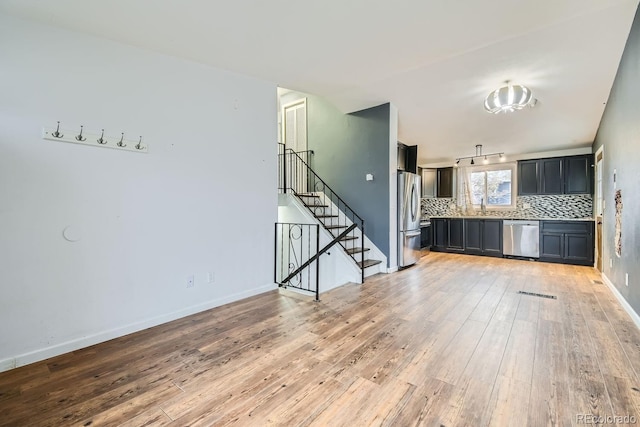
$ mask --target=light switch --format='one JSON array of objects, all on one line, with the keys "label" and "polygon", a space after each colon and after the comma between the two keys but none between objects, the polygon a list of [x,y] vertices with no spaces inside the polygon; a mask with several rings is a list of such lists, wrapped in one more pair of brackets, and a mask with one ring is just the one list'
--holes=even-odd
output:
[{"label": "light switch", "polygon": [[374,179],[374,178],[373,174],[366,174],[366,181],[373,181]]}]

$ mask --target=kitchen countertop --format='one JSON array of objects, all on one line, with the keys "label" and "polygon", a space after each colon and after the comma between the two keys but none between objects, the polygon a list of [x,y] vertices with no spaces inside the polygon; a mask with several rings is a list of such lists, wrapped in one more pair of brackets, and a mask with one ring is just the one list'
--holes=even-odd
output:
[{"label": "kitchen countertop", "polygon": [[[531,218],[511,217],[507,216],[503,217],[491,216],[474,215],[468,216],[461,216],[444,215],[440,216],[432,216],[428,219],[439,218],[449,218],[472,219],[486,219],[509,220],[514,220],[547,221],[594,221],[594,218],[551,218],[547,217],[535,218]],[[421,221],[425,221],[424,219]]]}]

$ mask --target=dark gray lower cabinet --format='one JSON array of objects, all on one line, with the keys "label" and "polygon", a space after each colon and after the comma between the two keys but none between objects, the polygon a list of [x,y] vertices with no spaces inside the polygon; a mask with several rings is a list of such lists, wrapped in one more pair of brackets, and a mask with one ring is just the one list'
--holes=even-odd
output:
[{"label": "dark gray lower cabinet", "polygon": [[581,265],[593,265],[594,259],[594,247],[593,243],[594,227],[593,221],[541,221],[540,234],[540,261],[553,262]]},{"label": "dark gray lower cabinet", "polygon": [[444,251],[448,245],[448,219],[444,218],[431,218],[432,238],[432,249]]},{"label": "dark gray lower cabinet", "polygon": [[460,218],[451,218],[449,221],[449,244],[448,249],[454,251],[464,251],[464,220]]},{"label": "dark gray lower cabinet", "polygon": [[464,223],[462,218],[431,218],[432,239],[433,243],[432,250],[452,252],[464,252]]},{"label": "dark gray lower cabinet", "polygon": [[464,223],[465,243],[465,253],[483,255],[497,256],[502,257],[502,221],[489,219],[465,219]]},{"label": "dark gray lower cabinet", "polygon": [[431,226],[422,226],[421,229],[421,248],[426,248],[431,246]]}]

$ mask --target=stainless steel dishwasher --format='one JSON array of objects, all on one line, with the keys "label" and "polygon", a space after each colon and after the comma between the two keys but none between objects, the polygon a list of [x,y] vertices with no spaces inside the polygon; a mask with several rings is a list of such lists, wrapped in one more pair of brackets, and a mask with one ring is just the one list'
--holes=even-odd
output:
[{"label": "stainless steel dishwasher", "polygon": [[532,258],[539,258],[539,221],[525,220],[503,220],[503,255]]}]

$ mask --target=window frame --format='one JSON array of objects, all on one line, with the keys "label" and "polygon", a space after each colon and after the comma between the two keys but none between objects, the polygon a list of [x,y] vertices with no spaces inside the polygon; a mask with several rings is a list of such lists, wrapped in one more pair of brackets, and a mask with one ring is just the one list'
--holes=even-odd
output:
[{"label": "window frame", "polygon": [[[472,173],[505,170],[511,170],[511,204],[505,205],[485,204],[485,208],[487,211],[512,210],[516,209],[517,199],[517,162],[510,162],[508,163],[499,163],[484,165],[471,166],[467,167],[466,173],[469,175],[467,179],[470,183]],[[488,203],[487,190],[487,182],[486,175],[485,173],[484,190],[484,197]],[[480,209],[481,205],[477,204],[473,204],[473,209]]]}]

